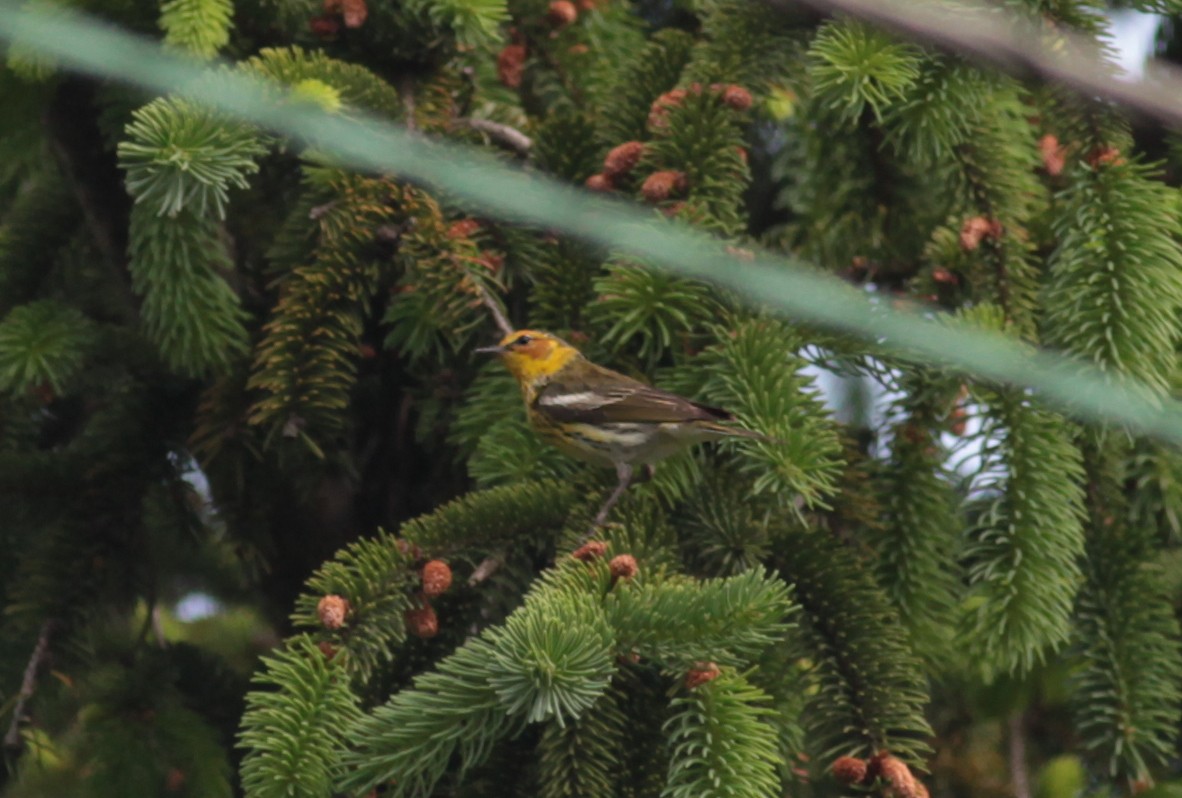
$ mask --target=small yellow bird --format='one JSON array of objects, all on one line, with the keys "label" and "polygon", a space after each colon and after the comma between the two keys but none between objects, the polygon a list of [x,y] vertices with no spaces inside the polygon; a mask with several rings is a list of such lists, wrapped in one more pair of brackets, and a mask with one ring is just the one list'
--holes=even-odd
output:
[{"label": "small yellow bird", "polygon": [[727,437],[739,437],[771,442],[775,440],[753,431],[721,424],[734,418],[731,413],[664,391],[590,362],[577,349],[550,333],[522,329],[505,336],[498,346],[480,348],[475,351],[498,355],[522,388],[528,420],[542,437],[568,455],[602,465],[615,465],[619,482],[596,516],[595,525],[600,527],[632,481],[634,466],[652,463],[696,443]]}]

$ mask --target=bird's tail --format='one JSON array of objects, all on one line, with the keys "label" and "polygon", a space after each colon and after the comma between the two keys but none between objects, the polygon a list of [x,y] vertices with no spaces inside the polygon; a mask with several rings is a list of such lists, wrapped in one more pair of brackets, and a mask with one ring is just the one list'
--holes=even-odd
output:
[{"label": "bird's tail", "polygon": [[775,445],[783,445],[786,441],[755,431],[734,425],[712,422],[708,422],[698,426],[721,437],[739,437]]}]

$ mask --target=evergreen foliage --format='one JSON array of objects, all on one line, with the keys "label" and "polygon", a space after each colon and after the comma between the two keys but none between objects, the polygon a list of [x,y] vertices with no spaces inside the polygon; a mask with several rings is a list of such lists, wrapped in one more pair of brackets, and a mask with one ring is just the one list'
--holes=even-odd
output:
[{"label": "evergreen foliage", "polygon": [[[484,796],[839,796],[838,757],[900,763],[942,796],[988,797],[1038,770],[1038,798],[1074,798],[1052,784],[1056,762],[1090,767],[1088,791],[1111,796],[1179,780],[1182,666],[1178,618],[1182,459],[1173,447],[1074,419],[1024,390],[934,368],[883,346],[766,314],[711,286],[554,232],[514,225],[400,176],[343,169],[326,141],[277,137],[178,95],[151,96],[69,73],[16,44],[0,74],[0,487],[0,597],[0,732],[8,728],[0,796]],[[204,63],[209,86],[236,72],[264,79],[271,101],[319,107],[346,120],[369,115],[492,152],[516,167],[635,201],[640,212],[725,240],[738,270],[756,245],[787,252],[891,302],[1062,352],[1163,397],[1177,390],[1182,298],[1177,156],[1111,107],[1058,86],[1003,75],[846,17],[820,18],[749,0],[407,0],[88,0],[78,6]],[[514,326],[551,330],[602,364],[730,413],[755,436],[702,446],[642,472],[587,547],[590,520],[612,486],[610,474],[545,446],[527,424],[513,377],[471,351],[501,337],[493,306]],[[1068,27],[1103,42],[1109,26],[1097,2],[1012,0],[997,13],[1032,19],[1051,49]],[[913,798],[883,771],[857,788]],[[1124,4],[1178,12],[1174,2]]]},{"label": "evergreen foliage", "polygon": [[1169,232],[1177,227],[1177,204],[1164,186],[1150,179],[1148,169],[1135,163],[1097,162],[1095,166],[1080,166],[1061,200],[1060,215],[1055,221],[1061,241],[1051,259],[1046,334],[1049,340],[1105,369],[1134,377],[1162,392],[1168,388],[1176,365],[1177,330],[1174,321],[1182,294],[1179,248]]},{"label": "evergreen foliage", "polygon": [[618,689],[609,689],[575,721],[561,725],[553,723],[546,726],[538,746],[540,795],[550,798],[562,798],[578,796],[614,796],[620,792],[619,772],[624,754],[623,745],[627,718]]},{"label": "evergreen foliage", "polygon": [[[1069,638],[1072,606],[1080,580],[1078,560],[1083,548],[1081,469],[1080,453],[1066,434],[1062,420],[1031,404],[1025,397],[1004,393],[990,399],[990,420],[1002,425],[1001,440],[985,442],[985,474],[998,474],[977,488],[982,492],[981,507],[973,508],[974,522],[968,531],[969,543],[964,553],[972,586],[963,634],[965,643],[980,654],[979,663],[1002,670],[1028,670]],[[1073,489],[1065,494],[1061,479],[1066,474]],[[987,422],[985,435],[993,433]]]},{"label": "evergreen foliage", "polygon": [[14,393],[46,386],[55,393],[61,393],[71,377],[79,371],[85,358],[89,331],[88,319],[73,308],[47,299],[15,308],[0,323],[0,387]]},{"label": "evergreen foliage", "polygon": [[718,342],[687,364],[695,380],[702,380],[700,395],[707,401],[729,408],[750,427],[777,439],[777,445],[754,444],[755,452],[740,467],[753,478],[752,492],[769,491],[800,498],[806,505],[823,504],[824,496],[832,492],[840,455],[836,431],[818,410],[819,400],[809,379],[800,374],[805,363],[792,353],[801,343],[789,326],[776,321],[754,320],[741,322],[725,333],[719,332]]},{"label": "evergreen foliage", "polygon": [[828,24],[818,32],[810,47],[812,89],[818,101],[846,120],[857,121],[867,109],[879,121],[887,107],[902,100],[920,76],[921,53],[913,46],[899,43],[861,23],[839,21]]},{"label": "evergreen foliage", "polygon": [[175,216],[185,208],[201,217],[211,214],[225,219],[229,189],[248,187],[247,176],[258,171],[255,159],[265,152],[255,134],[247,125],[229,122],[219,114],[183,100],[160,99],[135,112],[127,130],[130,141],[120,142],[119,153],[122,164],[128,172],[127,189],[141,203],[150,208],[153,215]]},{"label": "evergreen foliage", "polygon": [[229,42],[230,26],[234,7],[230,0],[169,0],[161,6],[160,26],[165,32],[164,43],[176,47],[202,58],[211,58]]},{"label": "evergreen foliage", "polygon": [[249,695],[239,744],[248,750],[242,765],[242,786],[250,795],[271,796],[323,796],[331,794],[341,775],[341,753],[346,725],[359,717],[356,697],[350,692],[339,668],[319,651],[307,637],[296,637],[289,641],[285,650],[273,656],[263,658],[265,670],[255,678],[259,684],[297,690],[283,693],[256,691]]},{"label": "evergreen foliage", "polygon": [[663,794],[677,798],[688,796],[776,796],[780,790],[775,768],[778,758],[774,727],[760,720],[771,711],[764,705],[768,697],[737,674],[727,674],[695,690],[690,697],[677,699],[674,703],[674,715],[665,723],[673,745],[668,785]]},{"label": "evergreen foliage", "polygon": [[288,437],[304,436],[310,443],[315,437],[303,430],[308,425],[316,432],[334,433],[340,429],[356,369],[365,306],[376,291],[380,277],[377,264],[362,255],[364,248],[372,245],[376,229],[396,219],[390,201],[397,189],[387,181],[329,172],[311,176],[316,206],[310,214],[318,226],[308,264],[294,267],[281,281],[280,295],[257,352],[250,387],[262,395],[252,409],[251,423],[265,426],[272,435],[281,430]]},{"label": "evergreen foliage", "polygon": [[939,441],[939,430],[949,404],[930,375],[915,375],[908,386],[908,407],[898,408],[906,415],[895,427],[890,458],[881,477],[884,509],[882,520],[869,539],[876,552],[875,574],[909,630],[916,653],[925,658],[947,657],[957,616],[956,610],[962,589],[956,575],[957,531],[961,525],[957,516],[956,494],[944,463],[949,454]]},{"label": "evergreen foliage", "polygon": [[137,207],[131,214],[130,269],[133,289],[144,298],[140,308],[142,324],[168,364],[179,373],[195,376],[226,370],[234,357],[246,350],[247,336],[239,298],[222,275],[233,266],[215,221],[186,212],[167,224],[157,224],[143,207]]},{"label": "evergreen foliage", "polygon": [[840,755],[866,756],[880,750],[889,750],[919,766],[929,749],[927,739],[932,732],[922,712],[927,696],[921,669],[909,647],[907,637],[885,594],[863,567],[835,541],[818,532],[794,532],[783,536],[777,549],[781,574],[796,587],[795,596],[802,606],[804,636],[801,641],[814,665],[811,679],[816,686],[810,695],[807,715],[810,753],[828,763]]},{"label": "evergreen foliage", "polygon": [[1084,583],[1078,601],[1079,622],[1076,643],[1080,650],[1081,666],[1075,677],[1074,715],[1087,749],[1110,776],[1133,781],[1153,763],[1171,755],[1169,742],[1181,719],[1176,700],[1182,663],[1179,657],[1177,617],[1151,598],[1163,596],[1162,576],[1148,561],[1154,546],[1154,527],[1132,520],[1119,484],[1125,475],[1113,469],[1113,453],[1128,458],[1129,444],[1119,436],[1088,434],[1082,445],[1088,480],[1087,500],[1088,520]]}]

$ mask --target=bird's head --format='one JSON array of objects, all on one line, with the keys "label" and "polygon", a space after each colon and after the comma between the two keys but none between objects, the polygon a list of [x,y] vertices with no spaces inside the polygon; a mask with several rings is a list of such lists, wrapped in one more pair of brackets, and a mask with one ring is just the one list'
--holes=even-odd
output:
[{"label": "bird's head", "polygon": [[533,330],[520,330],[506,335],[497,346],[478,348],[477,352],[498,355],[512,374],[520,382],[530,382],[553,375],[573,359],[580,356],[576,349],[552,334]]}]

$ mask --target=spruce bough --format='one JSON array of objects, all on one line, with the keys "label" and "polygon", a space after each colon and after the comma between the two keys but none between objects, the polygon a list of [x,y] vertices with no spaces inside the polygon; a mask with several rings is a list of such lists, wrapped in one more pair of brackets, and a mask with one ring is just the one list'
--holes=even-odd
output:
[{"label": "spruce bough", "polygon": [[[58,72],[52,63],[13,46],[0,76],[11,134],[0,138],[0,499],[6,515],[0,686],[11,731],[4,794],[325,796],[347,793],[585,796],[773,796],[854,786],[920,797],[926,783],[968,792],[979,752],[1024,749],[1031,770],[1066,761],[1111,790],[1169,778],[1178,734],[1182,657],[1168,565],[1176,547],[1182,463],[1174,449],[1063,416],[1031,393],[889,355],[873,345],[766,315],[706,283],[671,275],[625,254],[475,213],[456,198],[394,176],[344,169],[322,141],[277,137],[180,96],[155,97]],[[240,74],[264,78],[277,101],[309,104],[347,120],[359,112],[495,153],[534,172],[638,202],[658,220],[690,225],[726,242],[737,261],[757,245],[782,250],[864,287],[881,301],[918,297],[950,324],[986,329],[1029,347],[1052,346],[1161,398],[1176,385],[1180,303],[1176,158],[1154,164],[1114,109],[1056,88],[1014,80],[849,19],[812,20],[736,0],[699,0],[672,11],[624,0],[417,0],[411,3],[173,0],[160,6],[97,0],[88,9],[199,60],[222,56],[203,86]],[[608,485],[603,475],[543,446],[527,424],[512,380],[471,351],[496,337],[489,308],[567,339],[594,362],[734,415],[776,445],[730,439],[662,460],[652,479],[623,493],[598,541],[580,545]],[[1010,3],[1005,13],[1039,15],[1050,48],[1063,27],[1099,36],[1106,24],[1090,2]],[[218,599],[221,611],[203,623],[182,622],[180,600],[195,587]],[[1004,702],[1009,740],[981,741]],[[1073,728],[1071,739],[1025,734],[1024,728]],[[853,388],[833,409],[832,374]],[[888,396],[870,413],[858,393]]]}]

